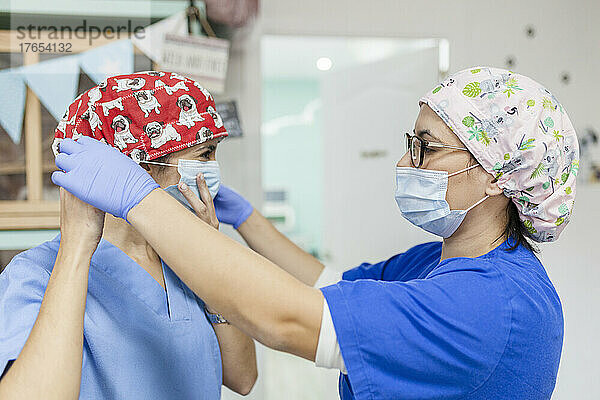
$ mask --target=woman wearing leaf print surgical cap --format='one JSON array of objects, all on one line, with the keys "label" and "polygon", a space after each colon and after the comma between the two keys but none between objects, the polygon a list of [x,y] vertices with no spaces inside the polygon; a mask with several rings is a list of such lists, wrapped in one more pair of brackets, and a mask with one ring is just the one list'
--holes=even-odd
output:
[{"label": "woman wearing leaf print surgical cap", "polygon": [[[550,399],[555,384],[563,339],[563,314],[557,294],[535,252],[533,242],[555,242],[570,219],[573,208],[579,157],[576,134],[564,108],[546,88],[528,77],[498,68],[476,67],[455,73],[420,99],[420,110],[412,134],[406,134],[407,152],[397,164],[395,198],[402,216],[418,227],[441,237],[442,241],[421,244],[376,264],[365,263],[340,275],[329,270],[280,234],[242,196],[222,185],[214,203],[220,222],[234,225],[252,249],[263,257],[228,239],[200,220],[177,218],[176,226],[164,211],[176,214],[179,208],[138,165],[107,146],[89,139],[72,143],[66,154],[57,157],[57,165],[67,172],[56,172],[53,180],[86,202],[127,220],[151,243],[188,286],[240,329],[270,347],[314,361],[317,366],[339,369],[341,399]],[[128,171],[128,176],[116,175],[106,183],[82,159],[91,159],[109,176],[116,168]],[[124,201],[105,196],[105,186],[116,187],[132,198]],[[203,202],[212,204],[211,198],[204,193]]]}]

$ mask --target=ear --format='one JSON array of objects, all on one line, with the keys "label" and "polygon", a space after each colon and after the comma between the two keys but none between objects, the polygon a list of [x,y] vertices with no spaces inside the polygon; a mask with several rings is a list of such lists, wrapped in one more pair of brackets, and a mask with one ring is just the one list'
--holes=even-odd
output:
[{"label": "ear", "polygon": [[496,177],[495,179],[491,174],[487,174],[489,175],[486,188],[486,194],[490,196],[496,196],[502,194],[503,194],[503,190],[498,185]]},{"label": "ear", "polygon": [[[162,167],[155,165],[144,163],[140,163],[141,166],[156,180]],[[162,186],[160,182],[156,182],[158,183]]]},{"label": "ear", "polygon": [[143,163],[139,163],[140,166],[149,173],[153,172],[152,171],[151,169],[152,165],[145,163],[141,162]]}]

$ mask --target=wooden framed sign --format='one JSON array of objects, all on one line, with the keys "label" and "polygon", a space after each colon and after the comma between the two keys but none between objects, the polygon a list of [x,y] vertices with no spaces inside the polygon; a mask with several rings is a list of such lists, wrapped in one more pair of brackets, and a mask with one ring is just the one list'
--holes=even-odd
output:
[{"label": "wooden framed sign", "polygon": [[172,34],[166,34],[164,40],[160,65],[162,69],[177,72],[195,79],[210,91],[219,94],[224,92],[229,56],[230,41],[224,39],[193,36],[187,36]]}]

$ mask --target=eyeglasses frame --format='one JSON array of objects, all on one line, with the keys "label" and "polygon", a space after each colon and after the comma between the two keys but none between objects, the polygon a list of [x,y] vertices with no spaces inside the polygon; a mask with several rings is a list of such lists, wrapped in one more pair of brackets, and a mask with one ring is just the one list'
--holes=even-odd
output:
[{"label": "eyeglasses frame", "polygon": [[[456,150],[470,151],[466,148],[435,142],[431,142],[416,135],[412,135],[407,132],[405,133],[406,137],[407,151],[410,152],[410,156],[412,165],[416,168],[420,168],[422,166],[424,157],[425,151],[428,147],[437,148],[446,148]],[[418,167],[416,164],[415,166],[414,158],[412,152],[412,141],[416,139],[420,141],[422,150],[420,154]]]}]

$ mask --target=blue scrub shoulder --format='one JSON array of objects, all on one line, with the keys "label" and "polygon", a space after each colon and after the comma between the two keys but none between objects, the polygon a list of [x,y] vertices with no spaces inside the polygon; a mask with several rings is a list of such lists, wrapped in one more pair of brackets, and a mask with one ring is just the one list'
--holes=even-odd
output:
[{"label": "blue scrub shoulder", "polygon": [[26,266],[27,269],[36,269],[43,270],[49,277],[52,272],[56,259],[60,242],[60,235],[51,240],[17,254],[6,267],[6,269],[19,267],[20,268]]},{"label": "blue scrub shoulder", "polygon": [[388,259],[374,264],[368,263],[364,263],[355,268],[346,271],[343,275],[343,280],[353,281],[359,279],[370,279],[388,281],[405,281],[413,279],[424,278],[439,262],[441,254],[442,242],[429,242],[417,245],[404,252],[396,255]]}]

